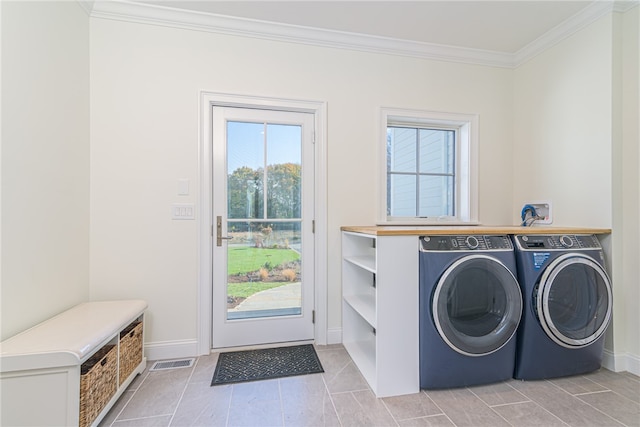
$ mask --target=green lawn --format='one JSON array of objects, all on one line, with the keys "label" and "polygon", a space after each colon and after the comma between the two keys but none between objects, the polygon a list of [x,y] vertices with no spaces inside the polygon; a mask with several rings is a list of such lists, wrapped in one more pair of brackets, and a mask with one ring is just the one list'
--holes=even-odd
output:
[{"label": "green lawn", "polygon": [[294,261],[299,259],[300,255],[296,252],[290,249],[275,249],[247,247],[230,247],[228,250],[228,275],[245,274],[257,271],[268,263],[272,268],[284,263]]},{"label": "green lawn", "polygon": [[292,283],[280,282],[244,282],[242,283],[229,283],[228,285],[227,292],[228,296],[235,297],[240,297],[245,298],[258,292]]}]

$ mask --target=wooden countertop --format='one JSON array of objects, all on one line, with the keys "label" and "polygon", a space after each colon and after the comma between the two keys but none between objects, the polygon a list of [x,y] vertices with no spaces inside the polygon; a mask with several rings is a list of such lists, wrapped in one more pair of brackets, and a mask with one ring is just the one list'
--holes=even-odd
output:
[{"label": "wooden countertop", "polygon": [[486,226],[482,225],[456,226],[346,226],[341,227],[341,231],[346,231],[379,236],[436,235],[463,234],[473,234],[477,235],[486,234],[515,234],[513,235],[532,234],[610,234],[612,229],[602,228],[574,227],[538,226],[529,227],[515,226]]}]

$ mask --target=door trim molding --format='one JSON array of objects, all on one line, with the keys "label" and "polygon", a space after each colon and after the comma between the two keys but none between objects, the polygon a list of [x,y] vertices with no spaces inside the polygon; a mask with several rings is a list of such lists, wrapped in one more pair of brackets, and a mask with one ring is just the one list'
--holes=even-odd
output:
[{"label": "door trim molding", "polygon": [[327,106],[326,102],[286,99],[201,91],[199,97],[199,113],[198,186],[196,196],[199,204],[197,226],[198,289],[197,294],[197,355],[209,354],[211,350],[212,322],[212,251],[213,237],[210,230],[213,225],[212,196],[212,166],[211,162],[212,114],[213,106],[269,109],[310,113],[314,115],[315,151],[314,205],[315,213],[315,236],[314,302],[316,313],[314,329],[315,342],[319,344],[327,344],[327,211],[327,171],[326,128]]}]

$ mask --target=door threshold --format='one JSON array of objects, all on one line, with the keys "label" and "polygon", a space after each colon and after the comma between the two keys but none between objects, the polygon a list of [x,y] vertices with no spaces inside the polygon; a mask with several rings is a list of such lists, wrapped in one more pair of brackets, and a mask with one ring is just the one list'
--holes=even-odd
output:
[{"label": "door threshold", "polygon": [[210,352],[217,352],[224,353],[222,352],[242,351],[262,349],[280,347],[284,347],[301,345],[310,344],[314,344],[316,340],[306,340],[302,341],[298,341],[284,342],[263,344],[244,346],[229,347],[219,348],[212,348]]},{"label": "door threshold", "polygon": [[302,307],[292,307],[290,308],[264,309],[260,310],[232,311],[227,311],[227,320],[239,320],[250,319],[265,318],[266,321],[270,318],[275,317],[300,316],[302,313]]}]

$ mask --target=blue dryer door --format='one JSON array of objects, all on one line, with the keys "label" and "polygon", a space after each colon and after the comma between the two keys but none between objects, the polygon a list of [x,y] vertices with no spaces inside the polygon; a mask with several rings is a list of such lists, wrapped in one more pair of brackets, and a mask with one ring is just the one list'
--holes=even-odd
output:
[{"label": "blue dryer door", "polygon": [[469,356],[481,356],[495,352],[506,344],[516,332],[522,313],[522,298],[519,284],[511,271],[501,262],[495,258],[480,254],[475,254],[461,258],[447,268],[440,278],[435,288],[431,301],[433,320],[442,339],[456,352]]},{"label": "blue dryer door", "polygon": [[603,267],[589,256],[575,253],[568,253],[558,257],[546,268],[534,293],[534,302],[539,321],[548,336],[558,344],[568,348],[582,347],[590,344],[599,338],[605,331],[610,321],[612,310],[612,293],[610,281]]}]

